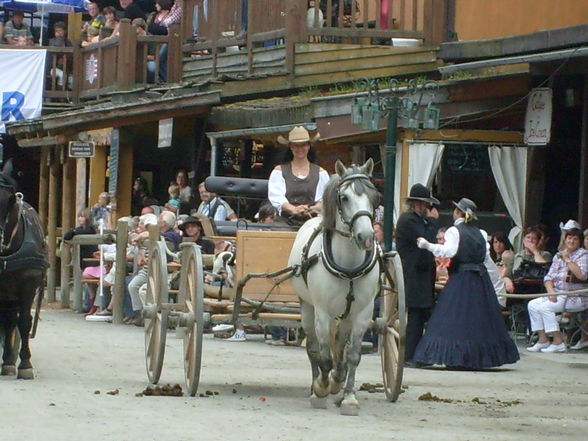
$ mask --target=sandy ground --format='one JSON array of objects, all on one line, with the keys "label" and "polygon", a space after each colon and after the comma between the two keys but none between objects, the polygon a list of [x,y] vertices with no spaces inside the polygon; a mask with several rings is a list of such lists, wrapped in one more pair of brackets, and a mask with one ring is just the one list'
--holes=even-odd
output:
[{"label": "sandy ground", "polygon": [[[383,393],[358,392],[362,411],[359,417],[342,417],[335,406],[325,410],[310,409],[306,395],[311,377],[304,349],[293,347],[274,347],[263,344],[262,336],[253,336],[245,343],[230,343],[205,335],[200,392],[219,393],[209,397],[138,397],[148,384],[144,364],[144,335],[141,327],[85,322],[80,315],[65,310],[43,310],[38,337],[31,342],[36,379],[29,382],[0,376],[0,441],[28,440],[90,441],[211,440],[227,441],[264,440],[294,441],[299,440],[531,440],[586,440],[588,435],[588,353],[570,354],[532,354],[521,352],[521,362],[506,369],[490,372],[463,372],[438,369],[406,369],[404,379],[405,391],[397,403],[387,403]],[[183,383],[183,367],[181,361],[181,340],[169,333],[161,383]],[[358,384],[381,382],[379,355],[363,356],[358,375]],[[428,392],[451,402],[420,401],[419,397]],[[115,396],[106,393],[119,390]]]}]

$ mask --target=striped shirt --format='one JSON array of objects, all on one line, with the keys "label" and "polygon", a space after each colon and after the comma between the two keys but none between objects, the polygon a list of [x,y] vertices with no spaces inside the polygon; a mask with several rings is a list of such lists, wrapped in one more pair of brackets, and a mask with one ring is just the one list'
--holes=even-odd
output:
[{"label": "striped shirt", "polygon": [[[544,278],[544,282],[551,281],[556,292],[571,291],[588,288],[588,281],[578,283],[578,281],[572,281],[572,274],[568,266],[561,257],[561,253],[557,253],[554,257],[548,273]],[[580,248],[570,254],[570,259],[579,266],[584,279],[588,274],[588,251],[582,248]],[[581,304],[588,305],[588,296],[576,297],[570,297],[566,300],[575,305]]]}]

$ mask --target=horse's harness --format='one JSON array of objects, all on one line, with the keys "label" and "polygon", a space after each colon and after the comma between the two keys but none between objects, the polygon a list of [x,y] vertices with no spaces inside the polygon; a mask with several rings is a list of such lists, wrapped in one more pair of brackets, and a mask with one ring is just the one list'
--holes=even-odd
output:
[{"label": "horse's harness", "polygon": [[[339,193],[340,188],[347,183],[354,185],[357,193],[361,194],[364,190],[363,186],[374,187],[366,175],[359,173],[353,173],[341,179],[337,187],[337,212],[342,222],[349,228],[350,232],[343,231],[336,229],[332,230],[320,225],[316,228],[303,248],[301,264],[296,270],[296,275],[301,275],[306,283],[308,270],[321,259],[326,270],[334,276],[349,281],[349,288],[346,298],[346,310],[336,318],[341,320],[346,318],[350,311],[352,303],[355,299],[353,287],[354,280],[361,278],[371,271],[378,262],[384,267],[382,251],[374,237],[372,246],[365,254],[364,259],[361,264],[353,268],[346,268],[336,264],[332,250],[332,236],[334,232],[351,239],[351,231],[356,220],[364,216],[368,217],[373,224],[373,212],[366,210],[359,210],[348,219],[344,218],[342,206],[342,197]],[[318,254],[309,256],[310,247],[321,232],[323,240],[323,246]]]},{"label": "horse's harness", "polygon": [[[10,222],[10,217],[8,214],[5,220],[0,233],[0,274],[19,270],[25,268],[33,268],[46,269],[48,265],[45,246],[40,252],[35,236],[35,226],[25,212],[32,209],[29,205],[24,202],[22,193],[18,192],[15,193],[13,185],[3,179],[0,179],[0,188],[15,194],[18,211],[16,217],[16,221],[6,242],[5,234]],[[11,249],[20,225],[23,227],[23,242],[17,251],[8,255],[4,255],[5,252]],[[39,230],[40,238],[44,237]]]}]

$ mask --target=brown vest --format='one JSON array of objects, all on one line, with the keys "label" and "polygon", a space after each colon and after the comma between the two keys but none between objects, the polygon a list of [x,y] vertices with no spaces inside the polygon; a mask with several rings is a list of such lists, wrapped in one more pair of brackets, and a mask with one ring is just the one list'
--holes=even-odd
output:
[{"label": "brown vest", "polygon": [[310,164],[309,173],[305,178],[300,178],[293,175],[291,162],[281,165],[282,173],[286,186],[286,192],[285,196],[289,203],[296,206],[305,204],[309,205],[313,205],[319,180],[320,167],[313,163]]}]

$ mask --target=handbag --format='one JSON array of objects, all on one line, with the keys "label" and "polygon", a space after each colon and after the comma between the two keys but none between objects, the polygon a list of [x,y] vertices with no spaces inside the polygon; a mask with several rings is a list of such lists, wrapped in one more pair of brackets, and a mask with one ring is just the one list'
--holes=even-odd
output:
[{"label": "handbag", "polygon": [[513,272],[513,279],[515,282],[522,279],[543,279],[548,272],[551,264],[549,263],[526,262],[522,262],[518,269]]}]

